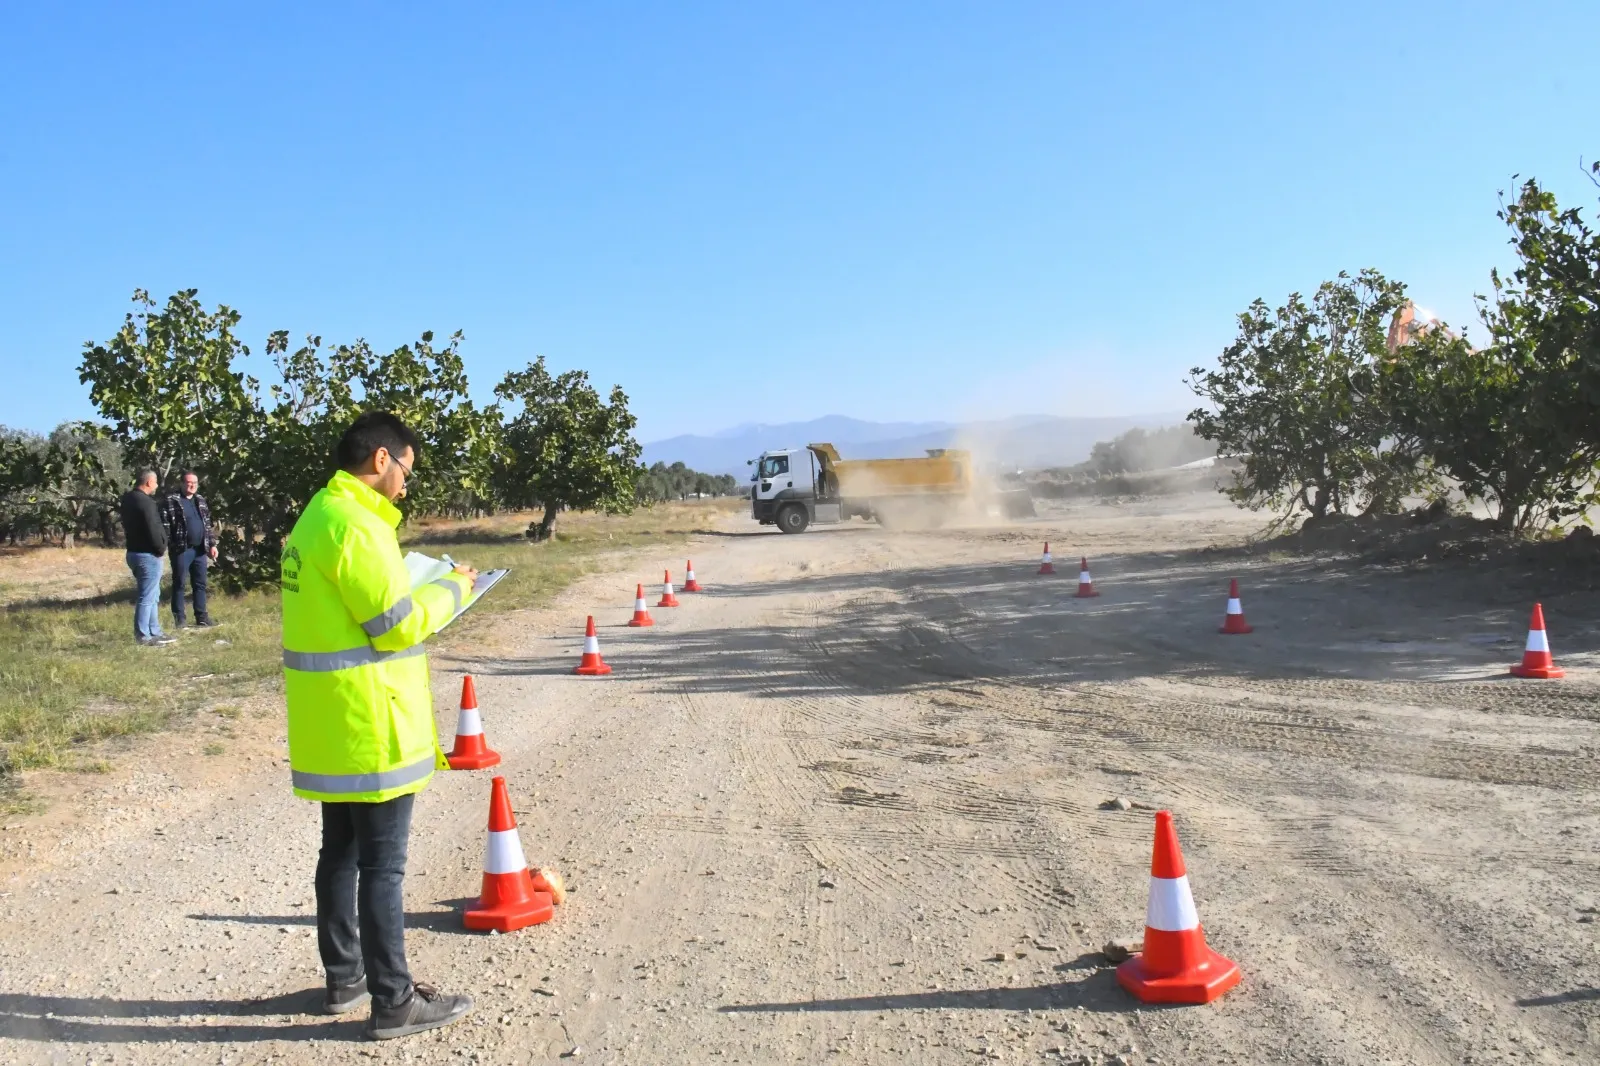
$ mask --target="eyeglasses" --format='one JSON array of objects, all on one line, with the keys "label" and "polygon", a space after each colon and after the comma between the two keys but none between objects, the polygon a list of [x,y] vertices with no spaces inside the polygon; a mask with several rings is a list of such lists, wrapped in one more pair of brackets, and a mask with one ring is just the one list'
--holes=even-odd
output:
[{"label": "eyeglasses", "polygon": [[402,483],[402,489],[406,484],[412,475],[412,469],[400,460],[392,453],[390,453],[391,460],[402,469],[404,476]]}]

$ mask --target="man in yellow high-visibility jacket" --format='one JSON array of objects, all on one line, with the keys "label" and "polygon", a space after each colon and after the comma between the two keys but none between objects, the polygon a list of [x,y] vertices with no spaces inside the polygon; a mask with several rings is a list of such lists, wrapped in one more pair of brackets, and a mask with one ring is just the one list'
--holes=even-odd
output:
[{"label": "man in yellow high-visibility jacket", "polygon": [[283,656],[292,783],[295,795],[322,802],[322,843],[315,877],[319,947],[327,979],[326,1012],[344,1013],[372,1000],[367,1036],[384,1040],[447,1025],[471,1011],[472,1001],[411,980],[405,957],[402,889],[414,796],[446,762],[437,741],[424,641],[448,621],[472,589],[476,573],[464,565],[440,580],[412,590],[395,533],[402,515],[393,502],[403,497],[418,448],[417,438],[400,419],[386,412],[366,412],[351,425],[337,445],[338,472],[312,499],[286,541],[281,561]]}]

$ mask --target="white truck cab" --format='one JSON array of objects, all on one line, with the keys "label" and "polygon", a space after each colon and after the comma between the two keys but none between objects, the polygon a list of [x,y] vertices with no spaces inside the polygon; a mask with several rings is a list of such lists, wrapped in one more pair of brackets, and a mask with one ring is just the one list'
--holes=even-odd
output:
[{"label": "white truck cab", "polygon": [[763,525],[776,525],[785,533],[802,533],[810,524],[842,521],[841,506],[835,494],[829,492],[831,482],[826,475],[826,466],[811,447],[764,451],[758,459],[749,461],[753,467],[751,496],[753,517]]}]

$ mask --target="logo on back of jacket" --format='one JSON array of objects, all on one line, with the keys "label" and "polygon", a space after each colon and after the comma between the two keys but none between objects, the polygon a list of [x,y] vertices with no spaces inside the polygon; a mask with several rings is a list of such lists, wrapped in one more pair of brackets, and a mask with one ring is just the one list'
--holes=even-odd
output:
[{"label": "logo on back of jacket", "polygon": [[293,546],[288,546],[281,557],[281,578],[280,583],[283,590],[290,592],[299,592],[298,580],[302,564],[300,555],[297,548]]}]

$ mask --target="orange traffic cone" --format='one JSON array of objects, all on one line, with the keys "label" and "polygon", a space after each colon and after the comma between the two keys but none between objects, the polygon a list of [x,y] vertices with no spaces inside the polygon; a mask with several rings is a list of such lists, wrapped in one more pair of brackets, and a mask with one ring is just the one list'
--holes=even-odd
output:
[{"label": "orange traffic cone", "polygon": [[1099,594],[1094,588],[1086,557],[1081,559],[1079,581],[1076,598],[1096,598]]},{"label": "orange traffic cone", "polygon": [[670,579],[670,571],[664,572],[664,591],[661,599],[656,606],[659,608],[676,607],[681,605],[675,596],[672,583]]},{"label": "orange traffic cone", "polygon": [[1549,646],[1541,604],[1536,603],[1533,608],[1523,661],[1510,668],[1510,674],[1516,677],[1534,679],[1558,679],[1564,677],[1564,670],[1554,665]]},{"label": "orange traffic cone", "polygon": [[575,668],[574,673],[587,676],[601,676],[611,673],[611,667],[602,660],[593,616],[588,616],[584,648],[579,665]]},{"label": "orange traffic cone", "polygon": [[470,930],[507,932],[548,921],[553,917],[553,897],[550,892],[537,889],[524,857],[504,777],[494,776],[492,786],[488,825],[488,844],[485,858],[481,895],[475,907],[469,909],[463,914],[464,927]]},{"label": "orange traffic cone", "polygon": [[471,675],[464,675],[462,693],[453,749],[446,758],[452,770],[476,770],[491,767],[501,762],[501,755],[487,746],[483,731],[476,698],[474,681]]},{"label": "orange traffic cone", "polygon": [[628,625],[632,627],[648,627],[654,625],[654,621],[649,612],[642,589],[642,583],[637,586],[634,614]]},{"label": "orange traffic cone", "polygon": [[1197,915],[1170,811],[1156,813],[1154,845],[1143,952],[1121,964],[1116,973],[1119,983],[1135,997],[1146,1003],[1202,1004],[1215,1000],[1241,981],[1238,965],[1208,947]]},{"label": "orange traffic cone", "polygon": [[1037,573],[1040,575],[1051,575],[1056,572],[1054,567],[1051,553],[1049,543],[1045,541],[1041,564]]},{"label": "orange traffic cone", "polygon": [[1224,623],[1219,631],[1224,634],[1248,634],[1254,631],[1252,627],[1246,623],[1241,604],[1237,579],[1232,578]]},{"label": "orange traffic cone", "polygon": [[692,560],[688,560],[686,568],[686,578],[683,587],[683,591],[687,593],[697,593],[703,591],[702,587],[698,583],[695,576]]}]

